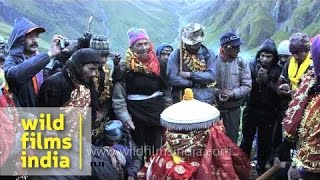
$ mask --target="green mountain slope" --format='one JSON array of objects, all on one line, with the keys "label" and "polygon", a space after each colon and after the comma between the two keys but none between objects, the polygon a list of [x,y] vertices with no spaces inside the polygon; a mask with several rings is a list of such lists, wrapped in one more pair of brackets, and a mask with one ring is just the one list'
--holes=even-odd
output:
[{"label": "green mountain slope", "polygon": [[[292,33],[300,32],[304,32],[311,36],[313,36],[320,33],[320,2],[316,0],[240,0],[215,0],[202,4],[202,10],[192,16],[187,17],[189,21],[197,21],[206,25],[208,37],[207,37],[206,42],[210,47],[218,48],[219,44],[219,38],[225,31],[236,31],[247,43],[243,46],[244,51],[250,52],[250,56],[252,56],[255,48],[259,46],[266,38],[273,38],[277,44],[282,40],[288,39]],[[190,8],[185,9],[186,12],[192,12],[191,5]]]},{"label": "green mountain slope", "polygon": [[272,38],[278,43],[284,39],[288,39],[291,34],[300,31],[307,33],[312,37],[320,32],[320,1],[316,0],[199,0],[106,0],[7,0],[0,0],[0,34],[4,36],[8,36],[15,17],[24,16],[38,24],[47,28],[47,32],[43,35],[44,41],[40,42],[42,47],[48,47],[51,38],[53,34],[60,34],[70,39],[78,38],[87,31],[88,22],[89,16],[94,16],[91,32],[94,34],[102,34],[106,35],[110,38],[112,49],[119,52],[124,53],[128,45],[127,32],[130,27],[141,27],[147,29],[149,36],[156,46],[163,42],[172,43],[176,46],[178,33],[182,26],[189,22],[198,22],[206,26],[206,35],[205,44],[212,48],[217,52],[219,45],[219,38],[224,32],[232,30],[236,32],[247,42],[241,51],[249,53],[244,56],[253,56],[255,50],[262,42],[265,38]]},{"label": "green mountain slope", "polygon": [[44,38],[48,43],[53,34],[60,34],[70,39],[81,37],[88,29],[88,20],[90,16],[94,16],[91,31],[94,34],[101,34],[106,35],[110,38],[113,49],[119,51],[125,51],[128,45],[127,32],[131,27],[142,28],[146,28],[152,41],[158,44],[162,42],[170,42],[176,37],[177,19],[175,15],[162,5],[161,1],[118,0],[120,1],[112,0],[108,1],[104,0],[94,0],[90,1],[84,0],[70,0],[66,1],[62,0],[10,0],[0,2],[0,11],[1,27],[4,26],[0,32],[7,37],[15,17],[24,16],[37,24],[45,26],[48,31],[44,34]]}]

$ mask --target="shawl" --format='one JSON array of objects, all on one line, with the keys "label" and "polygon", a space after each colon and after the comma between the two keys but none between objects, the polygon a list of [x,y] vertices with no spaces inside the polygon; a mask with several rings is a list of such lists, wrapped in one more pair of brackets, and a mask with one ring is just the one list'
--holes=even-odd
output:
[{"label": "shawl", "polygon": [[299,136],[297,152],[296,157],[292,159],[297,165],[306,169],[306,171],[316,173],[320,173],[320,146],[319,148],[320,140],[320,102],[320,94],[316,94],[309,97],[309,103],[305,110],[305,112],[298,131]]},{"label": "shawl", "polygon": [[289,63],[288,72],[289,80],[290,78],[291,88],[292,90],[296,90],[300,81],[300,80],[303,75],[307,70],[312,62],[311,58],[311,54],[309,53],[306,58],[299,67],[298,63],[293,56],[292,58],[291,58]]},{"label": "shawl", "polygon": [[[158,76],[160,75],[160,64],[154,51],[152,50],[149,51],[149,59],[146,61],[140,61],[138,58],[136,53],[132,52],[130,48],[129,48],[126,53],[126,70],[131,70],[135,72],[153,73],[154,74]],[[153,49],[153,46],[151,46],[151,49]]]},{"label": "shawl", "polygon": [[65,107],[65,114],[67,115],[66,122],[69,126],[67,131],[68,133],[67,135],[71,137],[78,137],[79,135],[79,131],[78,133],[79,127],[79,112],[73,110],[74,107],[83,107],[83,112],[80,113],[85,117],[86,117],[86,109],[85,107],[90,107],[91,100],[90,91],[90,90],[83,85],[79,85],[71,92],[70,99],[65,103],[63,107]]},{"label": "shawl", "polygon": [[292,100],[289,104],[289,106],[285,114],[285,118],[283,120],[284,134],[289,140],[293,141],[295,140],[297,135],[297,131],[303,116],[304,112],[305,109],[308,103],[308,93],[310,89],[314,86],[315,82],[314,73],[310,69],[305,75],[302,79],[301,83]]}]

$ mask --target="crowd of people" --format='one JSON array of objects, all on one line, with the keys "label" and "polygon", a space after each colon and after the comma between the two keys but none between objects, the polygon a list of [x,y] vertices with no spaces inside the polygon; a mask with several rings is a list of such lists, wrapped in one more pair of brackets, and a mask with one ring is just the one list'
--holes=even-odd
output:
[{"label": "crowd of people", "polygon": [[[220,38],[220,49],[217,55],[203,44],[205,36],[204,26],[197,23],[189,23],[182,30],[180,36],[181,40],[177,48],[163,42],[156,50],[146,30],[141,28],[132,28],[128,30],[128,47],[123,59],[119,54],[111,53],[109,39],[101,35],[86,35],[73,46],[62,47],[61,43],[65,38],[61,35],[53,35],[48,52],[39,53],[39,36],[47,30],[22,17],[16,19],[8,41],[0,36],[0,101],[1,107],[90,107],[92,111],[92,149],[101,149],[106,152],[107,156],[92,155],[92,161],[97,160],[105,161],[108,165],[104,167],[92,167],[92,177],[82,177],[82,179],[193,179],[250,179],[254,169],[258,175],[263,175],[271,166],[279,166],[280,170],[274,172],[270,179],[320,179],[320,173],[320,95],[320,34],[311,40],[307,34],[300,32],[292,34],[289,39],[283,41],[277,46],[272,39],[264,39],[252,60],[244,60],[239,56],[240,48],[245,42],[234,32],[226,32]],[[219,110],[220,118],[216,115],[207,119],[197,120],[187,126],[181,115],[189,110],[181,108],[173,119],[182,117],[177,123],[169,125],[166,119],[161,119],[161,113],[166,109],[181,101],[191,102],[192,98]],[[0,111],[1,120],[0,135],[1,168],[6,163],[12,163],[18,153],[13,144],[20,141],[22,131],[19,120]],[[215,157],[201,153],[197,156],[185,156],[186,150],[208,150],[231,148],[229,156]],[[13,163],[11,171],[19,172]],[[186,88],[189,94],[183,94]],[[256,160],[256,164],[249,163]]]}]

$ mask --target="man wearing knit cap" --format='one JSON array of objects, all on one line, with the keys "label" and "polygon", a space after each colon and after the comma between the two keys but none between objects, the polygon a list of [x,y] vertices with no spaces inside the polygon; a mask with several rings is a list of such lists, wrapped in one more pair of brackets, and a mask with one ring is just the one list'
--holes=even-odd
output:
[{"label": "man wearing knit cap", "polygon": [[279,59],[277,50],[274,41],[270,39],[266,39],[262,44],[258,52],[257,52],[255,60],[250,62],[250,66],[252,81],[252,89],[250,93],[246,108],[245,107],[242,123],[242,129],[243,137],[241,145],[242,150],[250,157],[253,140],[257,130],[258,134],[258,151],[257,155],[258,165],[257,169],[260,174],[264,172],[266,163],[271,152],[271,147],[270,145],[272,141],[273,129],[279,108],[279,97],[277,93],[277,85],[279,77],[281,73],[281,68],[278,63]]},{"label": "man wearing knit cap", "polygon": [[[280,102],[279,111],[275,125],[273,135],[272,145],[273,147],[273,152],[275,152],[275,149],[279,146],[282,141],[282,120],[284,116],[285,112],[287,108],[288,98],[283,96],[278,97],[280,98]],[[279,56],[279,60],[278,64],[281,66],[281,70],[282,70],[285,64],[291,59],[292,55],[289,49],[290,41],[288,40],[284,40],[280,42],[277,49]]]},{"label": "man wearing knit cap", "polygon": [[289,61],[287,61],[283,67],[281,75],[278,82],[278,93],[281,97],[280,116],[284,116],[291,98],[294,94],[300,83],[302,76],[309,70],[313,68],[313,65],[310,52],[310,41],[307,35],[303,33],[296,33],[292,34],[289,40],[290,44],[289,45],[289,49],[292,55]]},{"label": "man wearing knit cap", "polygon": [[289,49],[292,55],[291,59],[284,65],[282,73],[280,79],[279,93],[284,96],[289,96],[293,94],[297,88],[304,73],[308,70],[312,68],[312,62],[310,52],[310,42],[309,38],[306,34],[302,33],[296,33],[291,35],[290,40]]},{"label": "man wearing knit cap", "polygon": [[174,102],[179,102],[182,97],[182,91],[186,88],[192,88],[194,94],[196,99],[209,104],[214,104],[214,98],[212,88],[216,77],[215,70],[215,64],[214,62],[215,56],[213,52],[203,45],[204,35],[204,27],[197,23],[188,23],[183,29],[181,36],[181,42],[180,47],[174,50],[169,57],[168,62],[167,69],[168,81],[172,88],[172,96]]},{"label": "man wearing knit cap", "polygon": [[109,40],[106,36],[100,35],[94,35],[90,42],[90,48],[97,50],[101,55],[102,64],[99,68],[99,75],[93,78],[94,86],[90,91],[91,91],[92,114],[94,119],[96,120],[93,129],[98,128],[101,123],[110,119],[113,119],[112,103],[111,96],[112,96],[113,80],[114,69],[118,69],[117,67],[119,63],[121,58],[119,54],[111,53],[110,50],[110,44]]},{"label": "man wearing knit cap", "polygon": [[290,60],[292,54],[291,53],[289,49],[290,41],[288,40],[283,40],[283,42],[282,40],[278,46],[278,49],[277,49],[279,56],[279,64],[283,69],[284,64],[288,61]]},{"label": "man wearing knit cap", "polygon": [[153,46],[145,29],[130,29],[128,32],[129,47],[126,53],[125,61],[120,63],[121,73],[115,79],[112,101],[115,114],[117,118],[122,121],[125,127],[131,129],[133,140],[139,147],[144,148],[144,154],[146,158],[155,152],[161,145],[161,138],[163,130],[160,124],[160,114],[164,109],[166,107],[172,104],[169,86],[166,82],[166,73],[165,64],[159,61],[154,51]]},{"label": "man wearing knit cap", "polygon": [[[285,117],[283,120],[284,132],[285,140],[289,140],[291,143],[295,143],[296,151],[293,158],[292,157],[293,162],[288,172],[288,179],[298,179],[311,180],[320,179],[320,154],[318,153],[320,150],[319,142],[320,138],[320,110],[319,106],[320,102],[320,83],[319,79],[320,51],[320,35],[315,37],[311,47],[312,60],[315,68],[305,73],[298,88],[291,101]],[[286,147],[284,149],[288,149],[291,147]],[[302,177],[297,177],[298,174]]]},{"label": "man wearing knit cap", "polygon": [[38,26],[32,22],[25,18],[21,17],[16,19],[9,39],[9,53],[5,60],[4,67],[5,75],[9,85],[10,89],[13,93],[16,106],[23,107],[34,107],[36,103],[36,97],[38,93],[40,87],[43,81],[43,75],[42,71],[45,67],[50,61],[50,59],[61,53],[61,47],[58,46],[59,42],[63,37],[59,35],[54,35],[51,44],[50,48],[47,53],[38,53],[38,45],[39,37],[40,33],[44,33],[46,30],[43,28]]},{"label": "man wearing knit cap", "polygon": [[233,142],[237,143],[239,127],[240,123],[240,116],[241,112],[240,108],[245,98],[251,90],[251,75],[249,65],[240,57],[237,56],[240,51],[240,46],[244,43],[239,36],[232,32],[226,32],[220,39],[220,53],[216,60],[216,67],[215,71],[217,75],[217,84],[215,88],[215,93],[219,110],[221,111],[221,117],[223,118],[223,122],[226,129],[226,133],[233,141]]}]

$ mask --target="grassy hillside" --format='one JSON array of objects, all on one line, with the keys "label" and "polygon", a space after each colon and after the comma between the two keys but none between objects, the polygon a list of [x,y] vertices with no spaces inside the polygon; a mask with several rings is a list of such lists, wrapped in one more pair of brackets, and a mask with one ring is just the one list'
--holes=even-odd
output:
[{"label": "grassy hillside", "polygon": [[265,1],[247,0],[235,1],[213,0],[201,9],[206,9],[212,13],[209,15],[202,13],[193,16],[193,19],[199,21],[207,26],[207,35],[206,43],[213,48],[218,48],[219,44],[219,38],[225,31],[236,31],[246,42],[242,49],[246,52],[249,53],[248,56],[253,56],[256,48],[267,38],[272,38],[277,44],[281,41],[289,38],[292,33],[300,32],[304,32],[311,36],[311,37],[320,33],[320,2],[316,0],[273,0]]},{"label": "grassy hillside", "polygon": [[297,32],[304,32],[312,36],[320,33],[320,1],[316,0],[244,0],[178,0],[174,1],[166,0],[67,0],[0,0],[0,33],[7,37],[9,33],[15,17],[24,16],[38,24],[46,27],[48,31],[43,35],[44,39],[41,43],[41,47],[46,47],[53,34],[60,34],[70,39],[78,38],[87,31],[88,22],[89,16],[94,16],[91,32],[94,34],[103,34],[109,36],[113,50],[123,53],[128,46],[127,32],[129,28],[134,27],[147,29],[150,39],[157,45],[164,42],[173,43],[178,35],[179,28],[189,22],[198,22],[206,26],[206,33],[205,44],[212,48],[217,52],[219,45],[219,37],[226,31],[236,31],[246,43],[242,50],[246,56],[253,56],[257,47],[267,38],[272,38],[278,43],[284,39],[288,39],[291,34]]},{"label": "grassy hillside", "polygon": [[[142,28],[146,28],[152,41],[157,45],[163,42],[172,42],[176,36],[177,22],[177,18],[175,14],[171,12],[159,1],[120,0],[118,1],[112,0],[108,1],[104,0],[70,0],[66,1],[62,0],[12,0],[8,1],[3,1],[4,9],[15,9],[11,11],[12,19],[5,16],[9,13],[0,12],[0,18],[5,17],[1,22],[1,34],[8,36],[15,17],[22,15],[39,25],[46,27],[47,31],[43,36],[45,41],[49,42],[51,37],[55,34],[60,34],[70,39],[81,37],[87,31],[88,25],[88,20],[90,16],[94,16],[91,31],[94,34],[102,34],[110,37],[112,48],[117,51],[124,52],[128,45],[127,32],[130,27]],[[43,47],[48,46],[48,43],[42,43]]]},{"label": "grassy hillside", "polygon": [[5,37],[8,37],[10,33],[11,27],[11,26],[5,23],[1,22],[0,23],[0,34]]}]

